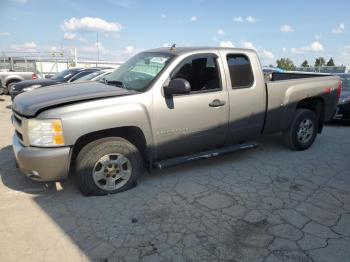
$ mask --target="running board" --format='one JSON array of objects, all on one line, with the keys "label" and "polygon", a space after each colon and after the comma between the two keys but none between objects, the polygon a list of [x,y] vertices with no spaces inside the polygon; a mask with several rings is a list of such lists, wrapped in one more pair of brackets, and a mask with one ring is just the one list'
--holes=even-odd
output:
[{"label": "running board", "polygon": [[237,151],[245,150],[254,148],[260,145],[256,142],[253,143],[245,143],[234,145],[229,146],[213,150],[209,150],[194,154],[190,155],[182,156],[164,160],[160,161],[154,163],[153,166],[159,169],[163,169],[172,166],[192,161],[214,157],[221,155],[226,154]]}]

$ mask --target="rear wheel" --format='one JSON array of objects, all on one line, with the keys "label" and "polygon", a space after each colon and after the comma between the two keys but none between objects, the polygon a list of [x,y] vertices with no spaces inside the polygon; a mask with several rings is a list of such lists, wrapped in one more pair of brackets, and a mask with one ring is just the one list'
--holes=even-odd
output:
[{"label": "rear wheel", "polygon": [[112,138],[103,138],[90,143],[83,148],[78,155],[76,162],[77,180],[80,191],[85,195],[101,195],[112,194],[124,191],[134,186],[138,177],[142,170],[142,159],[138,150],[135,146],[123,138],[114,137]]},{"label": "rear wheel", "polygon": [[304,150],[309,148],[313,143],[316,137],[318,128],[318,123],[316,114],[312,111],[308,109],[297,109],[294,116],[290,127],[288,131],[283,134],[285,144],[290,148],[294,150]]}]

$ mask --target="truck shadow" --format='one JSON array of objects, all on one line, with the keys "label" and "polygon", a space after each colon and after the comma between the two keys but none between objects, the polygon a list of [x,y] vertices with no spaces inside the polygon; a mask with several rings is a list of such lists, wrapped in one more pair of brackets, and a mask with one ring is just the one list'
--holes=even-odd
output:
[{"label": "truck shadow", "polygon": [[[77,247],[83,256],[94,261],[106,261],[123,253],[123,249],[118,243],[123,240],[128,246],[128,241],[132,241],[133,248],[137,249],[139,258],[145,255],[157,255],[158,248],[161,252],[161,243],[157,240],[150,240],[147,232],[144,236],[142,232],[172,218],[177,216],[175,204],[166,200],[167,189],[162,188],[163,184],[167,187],[173,183],[186,183],[191,175],[196,174],[197,178],[206,170],[214,173],[219,169],[243,161],[254,161],[254,156],[261,154],[261,150],[265,152],[274,151],[286,151],[281,144],[280,137],[275,135],[264,139],[263,144],[264,149],[257,149],[233,153],[208,159],[192,162],[162,170],[155,170],[149,175],[145,172],[135,188],[119,194],[99,197],[85,197],[80,194],[72,178],[62,183],[58,187],[57,183],[40,183],[28,179],[15,168],[15,162],[12,152],[12,147],[8,146],[0,150],[0,171],[2,182],[10,191],[14,191],[21,196],[31,199],[58,228],[64,232],[65,239],[59,239],[57,232],[47,231],[43,229],[50,227],[52,223],[47,221],[48,225],[43,225],[42,229],[37,228],[31,233],[33,238],[40,238],[36,235],[41,234],[40,239],[55,239],[58,241],[69,242]],[[48,245],[49,241],[43,244]]]}]

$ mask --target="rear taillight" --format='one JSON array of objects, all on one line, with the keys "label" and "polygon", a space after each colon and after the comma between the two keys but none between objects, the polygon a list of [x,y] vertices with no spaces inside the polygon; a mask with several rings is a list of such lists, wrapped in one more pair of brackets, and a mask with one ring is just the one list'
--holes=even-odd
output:
[{"label": "rear taillight", "polygon": [[38,79],[37,78],[37,77],[35,73],[33,73],[32,76],[32,80]]},{"label": "rear taillight", "polygon": [[337,91],[337,102],[338,104],[341,94],[342,86],[342,82],[343,81],[339,80]]}]

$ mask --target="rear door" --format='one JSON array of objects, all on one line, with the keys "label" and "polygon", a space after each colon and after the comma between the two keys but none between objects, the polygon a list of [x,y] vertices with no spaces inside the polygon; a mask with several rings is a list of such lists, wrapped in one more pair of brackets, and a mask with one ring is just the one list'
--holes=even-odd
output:
[{"label": "rear door", "polygon": [[154,138],[156,146],[156,157],[158,160],[184,154],[194,153],[203,150],[214,148],[224,143],[227,132],[228,114],[229,110],[228,95],[225,82],[219,73],[223,71],[222,63],[218,57],[218,53],[214,54],[206,54],[194,55],[184,58],[174,70],[170,74],[170,79],[183,78],[189,81],[191,86],[191,90],[190,94],[176,95],[170,98],[165,98],[161,90],[154,89],[154,100],[153,117]]},{"label": "rear door", "polygon": [[259,137],[264,123],[266,106],[266,92],[263,74],[261,70],[260,63],[255,52],[251,51],[238,52],[233,52],[229,50],[221,50],[220,54],[224,64],[225,71],[228,90],[230,111],[229,114],[229,129],[226,143],[230,144],[253,139]]}]

